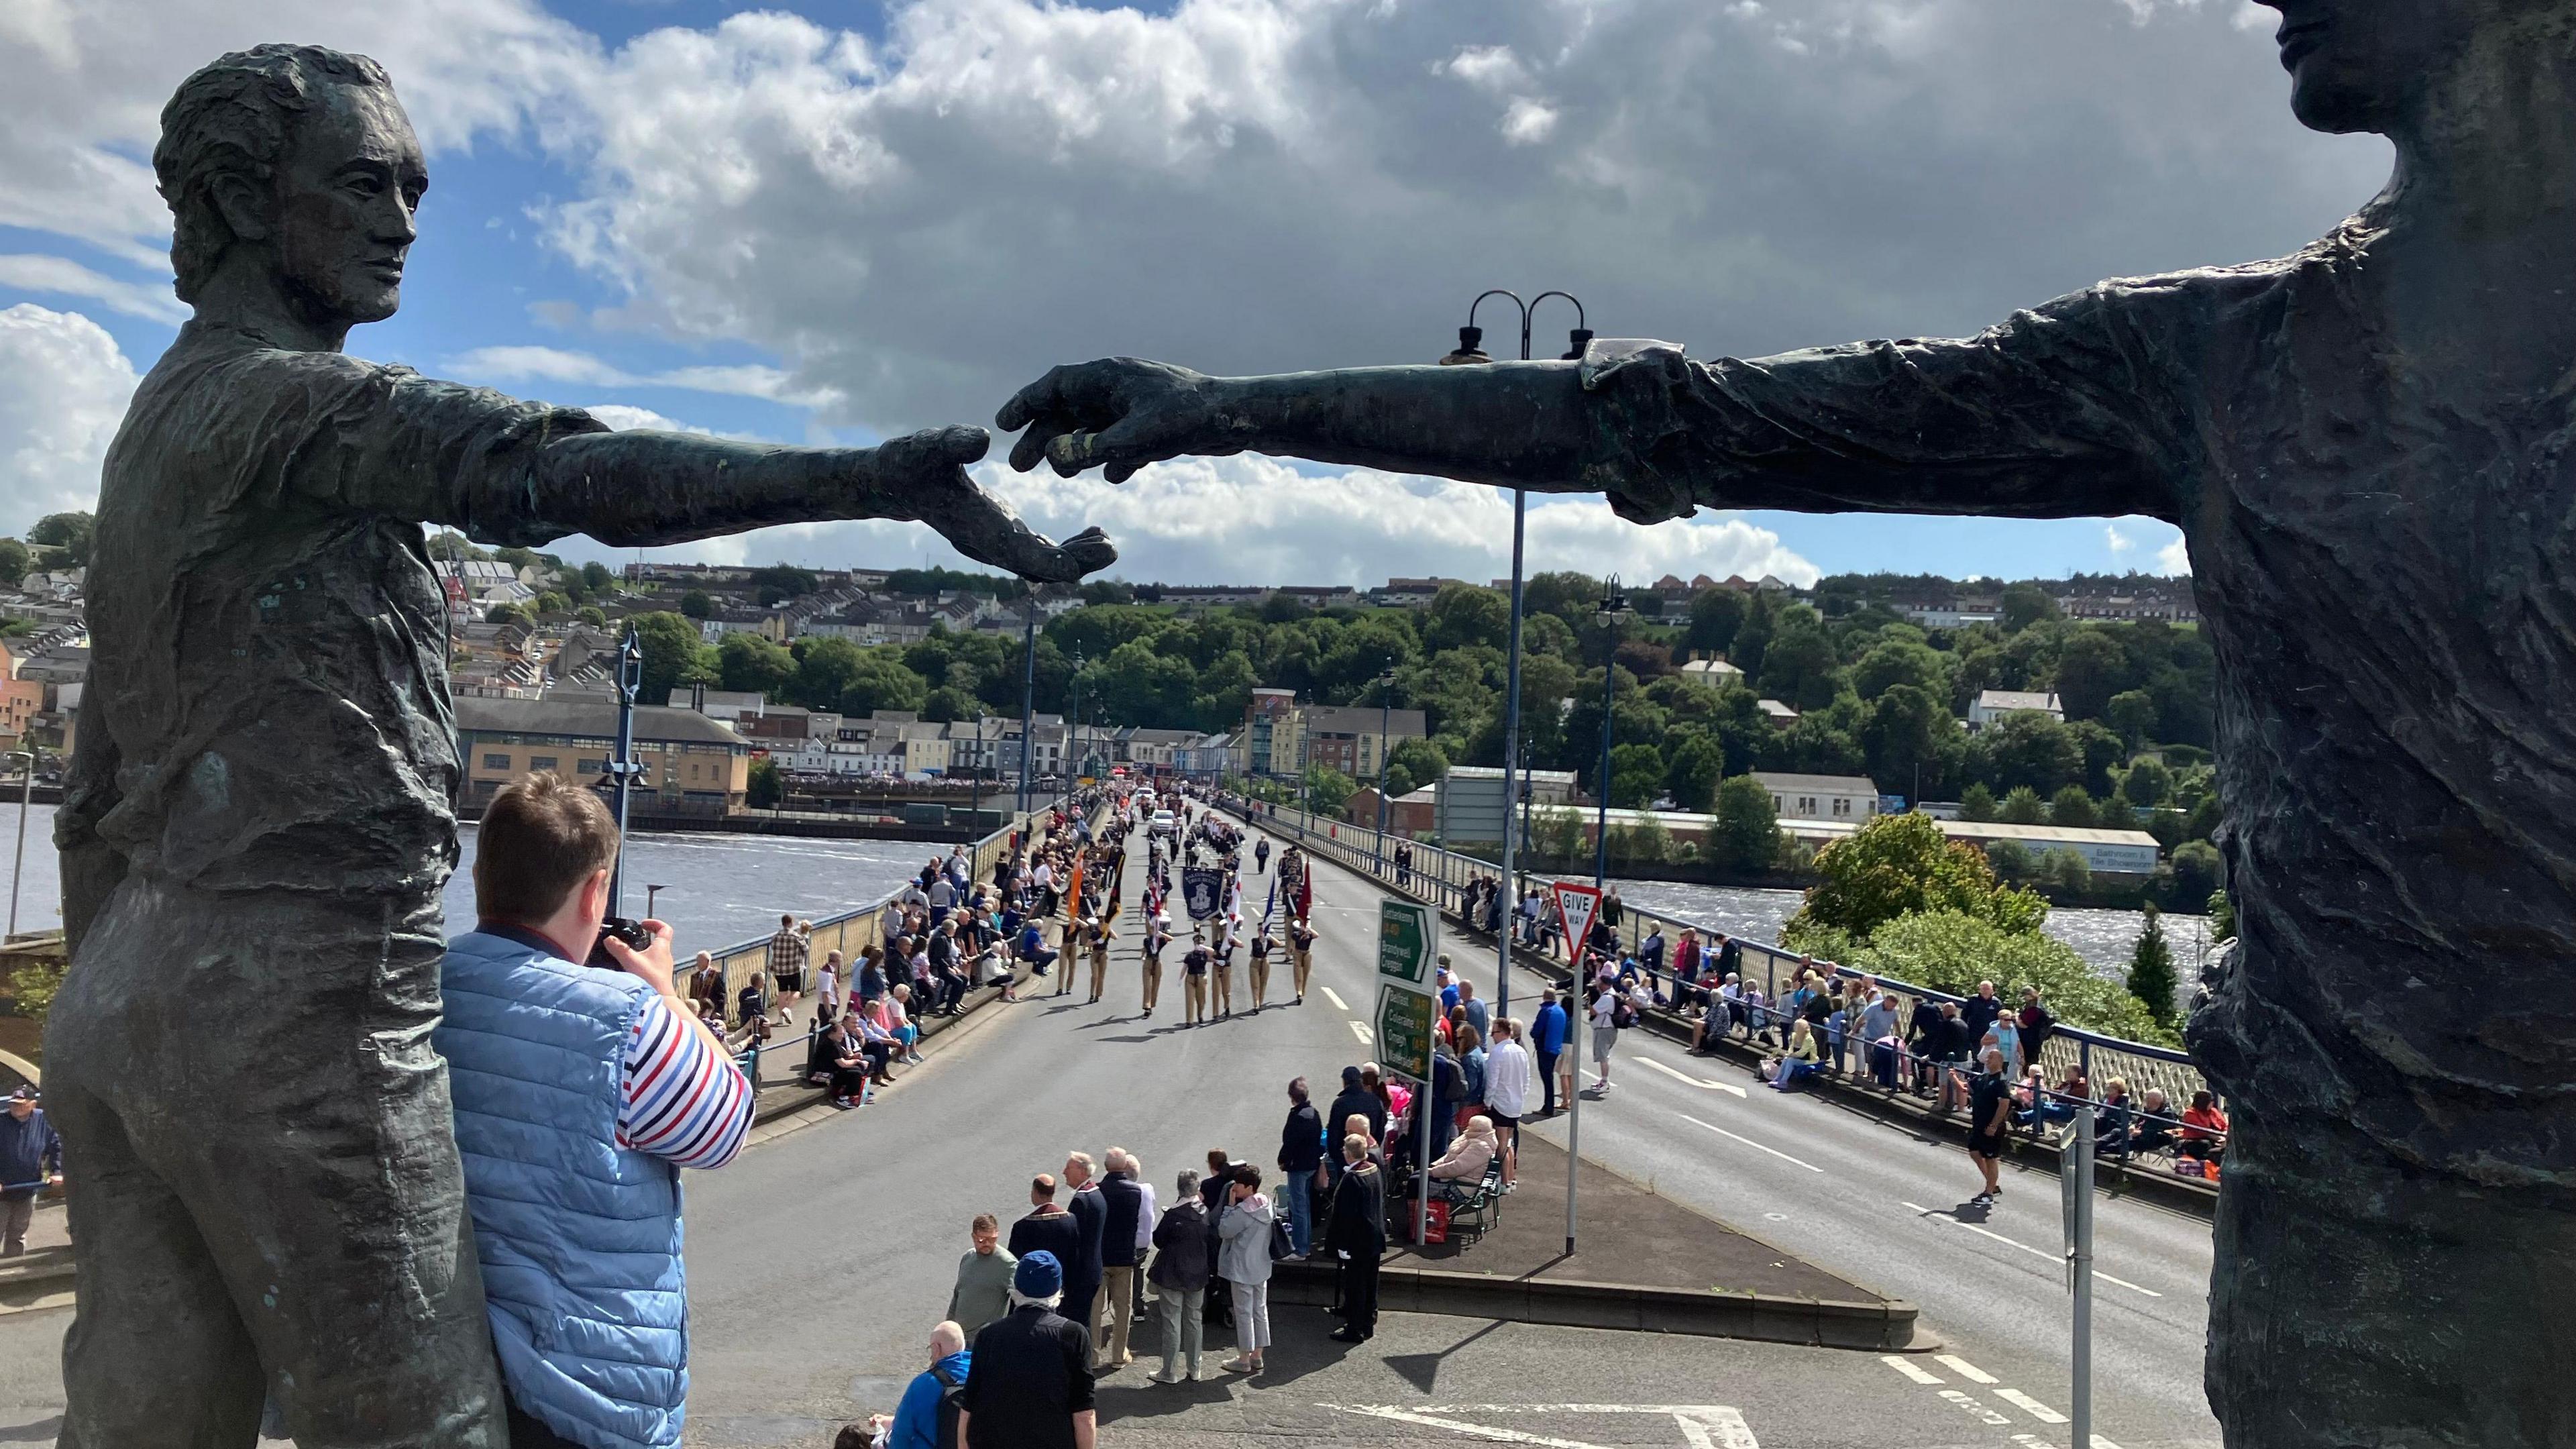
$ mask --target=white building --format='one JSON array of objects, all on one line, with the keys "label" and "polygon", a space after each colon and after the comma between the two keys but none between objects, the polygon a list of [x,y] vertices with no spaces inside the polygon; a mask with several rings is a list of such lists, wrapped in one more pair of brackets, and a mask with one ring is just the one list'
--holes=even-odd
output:
[{"label": "white building", "polygon": [[1970,729],[1980,729],[2010,714],[2024,712],[2039,713],[2063,722],[2064,712],[2059,696],[2053,692],[2029,692],[1986,690],[1980,693],[1970,707],[1967,723]]},{"label": "white building", "polygon": [[1680,666],[1678,672],[1686,679],[1714,687],[1721,687],[1730,683],[1742,683],[1745,679],[1744,671],[1723,659],[1691,660]]},{"label": "white building", "polygon": [[1858,823],[1877,815],[1880,796],[1876,784],[1870,778],[1757,772],[1750,776],[1770,793],[1776,815],[1783,820],[1807,820]]},{"label": "white building", "polygon": [[1953,820],[1940,823],[1944,834],[1953,839],[1966,840],[1986,850],[1999,841],[2012,840],[2039,854],[2074,849],[2094,873],[2145,875],[2154,872],[2160,857],[2160,847],[2154,836],[2139,830],[2114,830]]}]

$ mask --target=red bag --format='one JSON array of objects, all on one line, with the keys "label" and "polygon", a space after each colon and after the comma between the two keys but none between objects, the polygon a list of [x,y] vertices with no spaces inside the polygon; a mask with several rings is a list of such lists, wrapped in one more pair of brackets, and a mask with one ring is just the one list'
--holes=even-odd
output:
[{"label": "red bag", "polygon": [[[1425,1244],[1446,1244],[1452,1205],[1447,1201],[1435,1198],[1428,1205],[1427,1219],[1424,1228],[1425,1235],[1423,1240]],[[1408,1226],[1411,1220],[1408,1216]]]}]

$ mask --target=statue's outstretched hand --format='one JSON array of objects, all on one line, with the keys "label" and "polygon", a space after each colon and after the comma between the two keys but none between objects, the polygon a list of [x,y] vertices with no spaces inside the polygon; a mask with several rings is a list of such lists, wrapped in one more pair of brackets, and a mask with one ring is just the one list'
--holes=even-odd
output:
[{"label": "statue's outstretched hand", "polygon": [[1117,552],[1098,528],[1087,529],[1058,545],[1028,527],[1006,505],[976,485],[965,469],[987,453],[990,439],[982,428],[958,426],[924,431],[888,440],[874,450],[878,515],[928,522],[965,556],[1038,583],[1074,582],[1115,562]]},{"label": "statue's outstretched hand", "polygon": [[1061,476],[1072,476],[1094,466],[1104,467],[1107,481],[1121,483],[1145,465],[1185,455],[1221,455],[1241,451],[1241,442],[1230,439],[1217,400],[1220,381],[1185,368],[1132,358],[1113,358],[1057,367],[1013,397],[997,414],[997,424],[1005,433],[1027,428],[1012,450],[1010,462],[1017,471],[1030,471],[1044,457]]}]

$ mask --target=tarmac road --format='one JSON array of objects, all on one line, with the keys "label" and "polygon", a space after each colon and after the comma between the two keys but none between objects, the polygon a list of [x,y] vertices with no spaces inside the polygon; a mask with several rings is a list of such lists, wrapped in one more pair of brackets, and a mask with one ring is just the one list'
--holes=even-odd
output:
[{"label": "tarmac road", "polygon": [[[2052,1262],[1905,1207],[1948,1208],[1972,1180],[1962,1154],[1810,1099],[1786,1099],[1632,1033],[1615,1060],[1612,1098],[1584,1108],[1584,1153],[1879,1291],[1917,1299],[1952,1361],[1391,1314],[1363,1351],[1329,1343],[1320,1310],[1277,1310],[1277,1369],[1256,1387],[1232,1378],[1169,1390],[1143,1384],[1143,1364],[1103,1380],[1104,1444],[1317,1444],[1800,1445],[2065,1447],[2065,1300]],[[1374,1000],[1376,889],[1320,864],[1316,986],[1304,1007],[1286,1007],[1284,962],[1267,1011],[1182,1029],[1176,958],[1156,1017],[1139,1016],[1133,932],[1118,943],[1105,1002],[1037,994],[978,1015],[872,1106],[844,1114],[825,1108],[765,1128],[735,1165],[687,1183],[694,1356],[689,1443],[707,1446],[825,1446],[839,1423],[892,1404],[943,1307],[973,1212],[1025,1212],[1029,1175],[1058,1169],[1067,1149],[1136,1151],[1160,1194],[1216,1145],[1269,1168],[1292,1075],[1306,1074],[1328,1099],[1343,1065],[1371,1054],[1355,1025]],[[2119,1449],[2200,1449],[2218,1438],[2195,1389],[2209,1245],[2205,1224],[2129,1203],[2102,1209],[2102,1268],[2163,1296],[2099,1289],[2098,1432]],[[67,1312],[0,1316],[0,1444],[49,1442],[60,1403],[58,1348]],[[2054,1254],[2055,1180],[2017,1175],[1987,1229]],[[1675,1080],[1640,1065],[1643,1056],[1695,1077],[1752,1088],[1746,1096]],[[1508,1210],[1539,1211],[1549,1185],[1529,1183]],[[1209,1371],[1232,1346],[1216,1333]]]}]

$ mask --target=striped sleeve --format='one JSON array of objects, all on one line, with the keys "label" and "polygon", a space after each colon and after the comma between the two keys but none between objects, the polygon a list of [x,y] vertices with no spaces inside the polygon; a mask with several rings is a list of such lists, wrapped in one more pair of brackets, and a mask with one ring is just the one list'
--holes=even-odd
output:
[{"label": "striped sleeve", "polygon": [[743,1147],[752,1116],[752,1089],[737,1065],[679,1018],[661,997],[653,997],[641,1009],[624,1060],[624,1095],[618,1126],[620,1144],[688,1169],[714,1169],[729,1163]]}]

